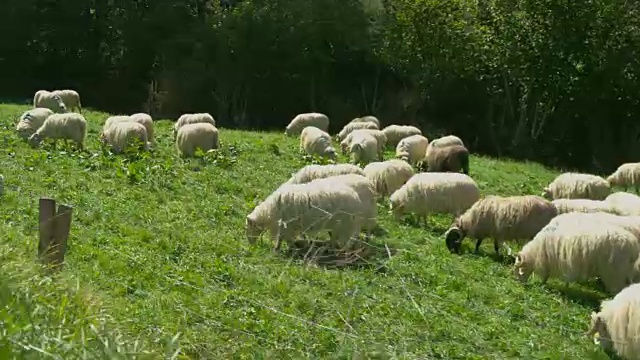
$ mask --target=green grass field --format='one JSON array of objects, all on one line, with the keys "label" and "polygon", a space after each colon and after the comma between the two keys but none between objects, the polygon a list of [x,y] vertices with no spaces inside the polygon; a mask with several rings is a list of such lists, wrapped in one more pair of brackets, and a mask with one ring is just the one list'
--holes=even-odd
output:
[{"label": "green grass field", "polygon": [[[0,357],[43,358],[45,352],[68,360],[87,354],[130,357],[127,352],[147,352],[149,358],[172,357],[220,359],[258,358],[263,359],[310,358],[339,359],[607,359],[585,334],[590,313],[603,297],[591,284],[565,286],[553,280],[543,287],[534,276],[525,286],[514,280],[509,263],[494,260],[492,240],[484,242],[481,255],[472,254],[473,244],[467,240],[463,256],[450,255],[441,236],[453,218],[445,216],[432,217],[428,228],[417,228],[409,222],[395,223],[386,206],[380,205],[379,221],[388,234],[374,238],[376,247],[391,249],[373,254],[367,266],[332,269],[306,263],[272,251],[267,239],[251,247],[245,239],[244,219],[254,206],[306,163],[298,151],[298,139],[284,137],[283,133],[251,132],[220,129],[222,148],[216,156],[186,161],[178,157],[171,139],[171,121],[156,121],[156,152],[136,159],[109,155],[99,148],[98,135],[107,113],[86,112],[90,125],[85,152],[45,145],[34,150],[16,136],[14,129],[18,116],[29,107],[0,103],[0,172],[5,178],[5,195],[0,200],[0,303]],[[59,279],[51,280],[36,272],[38,197],[52,197],[75,208],[65,269]],[[537,194],[557,173],[537,164],[506,161],[473,156],[470,171],[483,193],[504,195]]]}]

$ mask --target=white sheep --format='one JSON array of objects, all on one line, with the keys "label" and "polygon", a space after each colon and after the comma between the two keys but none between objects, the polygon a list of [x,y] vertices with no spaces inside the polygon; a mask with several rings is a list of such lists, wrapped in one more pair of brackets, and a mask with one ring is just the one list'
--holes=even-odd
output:
[{"label": "white sheep", "polygon": [[619,166],[615,172],[605,179],[610,183],[611,186],[617,186],[622,187],[626,191],[630,187],[634,187],[636,192],[636,193],[640,192],[640,162],[635,163],[625,163]]},{"label": "white sheep", "polygon": [[209,123],[194,123],[192,124],[183,125],[177,132],[176,139],[176,148],[181,155],[185,157],[193,156],[199,147],[204,153],[209,150],[219,148],[219,133],[217,128]]},{"label": "white sheep", "polygon": [[348,134],[340,143],[341,149],[343,154],[347,154],[353,138],[354,136],[358,137],[360,134],[367,133],[371,135],[376,139],[378,146],[378,155],[379,159],[383,159],[384,148],[387,140],[385,135],[381,130],[371,129],[357,129]]},{"label": "white sheep", "polygon": [[51,110],[55,113],[64,113],[69,112],[65,104],[62,100],[60,96],[52,92],[45,90],[39,90],[34,94],[34,98],[33,103],[34,108],[47,108]]},{"label": "white sheep", "polygon": [[599,176],[588,174],[566,172],[560,175],[553,180],[548,186],[543,189],[542,196],[550,200],[562,198],[573,199],[579,199],[604,200],[610,193],[610,184],[606,180]]},{"label": "white sheep", "polygon": [[250,244],[254,243],[265,230],[269,231],[272,239],[275,243],[274,250],[278,250],[283,240],[291,246],[297,235],[313,236],[324,230],[329,230],[331,243],[349,246],[351,237],[357,236],[361,228],[358,215],[362,212],[362,204],[358,194],[354,189],[347,185],[333,182],[323,183],[285,184],[271,194],[246,217],[246,235]]},{"label": "white sheep", "polygon": [[448,135],[431,141],[428,146],[426,152],[426,156],[428,157],[433,148],[438,148],[451,146],[456,145],[465,146],[461,139],[454,135]]},{"label": "white sheep", "polygon": [[640,215],[640,197],[634,194],[629,193],[625,192],[616,192],[609,195],[604,201],[611,206],[615,211],[617,213],[621,215]]},{"label": "white sheep", "polygon": [[404,138],[414,135],[422,135],[422,131],[416,127],[408,125],[390,125],[381,130],[387,138],[387,146],[395,148],[400,141]]},{"label": "white sheep", "polygon": [[569,213],[561,214],[551,220],[549,224],[553,225],[559,222],[566,222],[570,221],[578,226],[582,223],[587,223],[594,224],[599,223],[608,224],[612,224],[620,226],[634,234],[640,243],[640,216],[622,216],[610,213],[604,212],[583,213],[579,212],[571,212]]},{"label": "white sheep", "polygon": [[63,90],[55,90],[51,93],[58,95],[62,100],[66,107],[68,111],[73,111],[77,109],[80,114],[82,111],[80,96],[77,91],[69,89],[65,89]]},{"label": "white sheep", "polygon": [[343,174],[345,175],[330,176],[330,177],[313,180],[308,184],[321,183],[331,183],[333,182],[349,186],[355,190],[358,194],[362,203],[362,213],[358,216],[360,216],[362,226],[365,231],[370,232],[377,227],[377,198],[374,186],[368,178],[364,176],[356,174]]},{"label": "white sheep", "polygon": [[615,214],[619,213],[614,207],[611,203],[601,200],[579,199],[557,199],[552,201],[558,210],[559,215],[560,214],[572,212],[592,213],[599,212],[605,212]]},{"label": "white sheep", "polygon": [[374,162],[367,165],[363,170],[364,174],[373,183],[378,194],[384,196],[389,196],[401,187],[415,174],[413,168],[407,162],[397,159],[394,159],[382,162]]},{"label": "white sheep", "polygon": [[378,142],[374,136],[368,133],[358,133],[352,137],[348,150],[351,161],[356,164],[367,164],[374,161],[379,160]]},{"label": "white sheep", "polygon": [[57,141],[60,138],[66,142],[71,139],[80,149],[84,149],[84,142],[87,132],[87,122],[81,114],[77,113],[63,113],[50,115],[36,132],[29,137],[29,143],[33,146],[37,146],[44,138],[52,139],[54,148],[56,147]]},{"label": "white sheep", "polygon": [[35,132],[44,122],[50,115],[54,114],[54,112],[47,108],[35,108],[27,111],[23,113],[20,117],[17,125],[16,130],[19,136],[25,139]]},{"label": "white sheep", "polygon": [[317,179],[346,174],[353,174],[364,175],[362,169],[355,165],[349,164],[342,164],[320,165],[312,164],[304,167],[294,174],[292,176],[286,183],[289,184],[300,184],[307,183],[313,180]]},{"label": "white sheep", "polygon": [[459,172],[461,169],[465,175],[469,173],[469,152],[464,146],[458,145],[451,145],[444,147],[436,147],[431,149],[426,157],[420,162],[422,163],[426,162],[427,168],[429,172]]},{"label": "white sheep", "polygon": [[106,130],[102,131],[99,137],[102,143],[111,146],[113,152],[117,154],[121,153],[135,141],[140,142],[143,150],[149,150],[148,144],[147,131],[143,124],[136,122],[128,121],[126,122],[121,122],[114,124]]},{"label": "white sheep", "polygon": [[[466,236],[476,240],[475,252],[479,253],[480,246],[484,238],[493,238],[495,253],[499,253],[500,246],[507,240],[522,241],[529,241],[558,214],[556,207],[551,202],[541,197],[532,195],[503,197],[499,196],[488,196],[476,202],[464,214],[457,218],[445,234],[446,244],[450,252],[459,252],[462,241]],[[506,244],[509,256],[512,252]]]},{"label": "white sheep", "polygon": [[426,224],[428,214],[442,213],[458,215],[465,211],[480,199],[479,188],[473,179],[465,174],[457,173],[419,173],[410,178],[407,182],[390,196],[390,208],[397,220],[405,213],[414,213]]},{"label": "white sheep", "polygon": [[135,113],[129,116],[133,121],[143,125],[145,128],[147,133],[148,141],[155,144],[155,136],[154,123],[152,118],[149,114],[145,113]]},{"label": "white sheep", "polygon": [[421,135],[412,135],[401,140],[396,147],[396,158],[406,161],[410,164],[415,165],[424,158],[429,141],[427,138]]},{"label": "white sheep", "polygon": [[337,155],[336,151],[332,145],[330,135],[324,131],[318,128],[309,125],[308,127],[304,128],[300,136],[300,150],[310,155],[317,155],[323,157],[327,157],[331,159],[336,159]]},{"label": "white sheep", "polygon": [[356,130],[362,129],[379,130],[379,126],[372,122],[350,122],[345,125],[341,131],[337,134],[336,138],[340,141],[344,139],[352,132]]},{"label": "white sheep", "polygon": [[640,284],[633,284],[628,286],[615,295],[613,299],[602,301],[599,313],[591,312],[591,326],[585,336],[593,336],[594,343],[600,345],[607,351],[614,351],[621,359],[638,359],[640,352],[640,310]]},{"label": "white sheep", "polygon": [[544,284],[549,277],[561,278],[567,283],[575,281],[584,281],[599,276],[607,290],[614,293],[620,290],[637,277],[638,269],[636,264],[640,250],[640,245],[637,236],[620,225],[603,221],[575,221],[576,215],[580,218],[590,217],[595,219],[594,214],[574,213],[566,213],[558,216],[540,231],[515,257],[514,273],[519,281],[526,282],[534,271],[541,279]]},{"label": "white sheep", "polygon": [[374,116],[368,115],[366,116],[361,117],[357,118],[353,118],[355,119],[351,120],[351,123],[358,122],[371,122],[375,124],[379,130],[380,126],[380,121]]},{"label": "white sheep", "polygon": [[214,126],[216,126],[215,120],[210,113],[188,113],[180,116],[174,125],[173,134],[176,135],[178,130],[183,126],[188,124],[201,123],[208,123]]},{"label": "white sheep", "polygon": [[106,119],[104,124],[103,127],[103,131],[105,131],[115,124],[117,123],[124,122],[132,122],[133,120],[130,116],[126,115],[114,115],[116,116],[111,116]]},{"label": "white sheep", "polygon": [[319,113],[303,113],[295,116],[293,120],[288,124],[285,130],[285,135],[294,136],[298,136],[306,126],[313,126],[318,128],[326,132],[329,130],[329,118],[325,114]]}]

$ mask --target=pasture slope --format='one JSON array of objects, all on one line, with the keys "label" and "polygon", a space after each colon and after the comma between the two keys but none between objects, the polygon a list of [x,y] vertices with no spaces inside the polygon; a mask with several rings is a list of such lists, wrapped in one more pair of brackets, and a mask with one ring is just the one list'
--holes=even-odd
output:
[{"label": "pasture slope", "polygon": [[[108,155],[100,150],[97,136],[107,114],[88,111],[85,115],[90,123],[86,152],[50,148],[32,149],[16,137],[14,130],[17,117],[29,106],[4,104],[0,106],[0,172],[5,176],[6,192],[0,203],[1,223],[0,268],[0,355],[37,356],[41,352],[62,355],[65,359],[81,357],[85,351],[95,355],[131,351],[151,352],[148,358],[163,358],[179,352],[178,358],[225,358],[426,359],[603,359],[607,357],[585,336],[590,312],[604,296],[590,284],[565,286],[553,279],[545,288],[533,277],[526,286],[513,279],[509,264],[494,260],[492,241],[485,241],[481,257],[471,254],[473,244],[467,242],[464,256],[451,256],[442,237],[452,218],[435,216],[426,229],[415,228],[410,221],[396,223],[381,204],[378,219],[388,234],[375,238],[376,247],[388,246],[393,256],[382,250],[368,259],[370,266],[329,269],[273,253],[266,239],[252,248],[245,239],[244,220],[255,204],[306,163],[298,151],[298,140],[276,133],[225,130],[220,123],[222,148],[217,155],[184,161],[177,156],[171,138],[172,121],[156,121],[157,146],[154,154],[135,158]],[[37,198],[49,196],[76,208],[65,270],[60,279],[50,282],[33,270],[37,239]],[[557,174],[539,165],[472,156],[471,172],[484,194],[537,194]]]}]

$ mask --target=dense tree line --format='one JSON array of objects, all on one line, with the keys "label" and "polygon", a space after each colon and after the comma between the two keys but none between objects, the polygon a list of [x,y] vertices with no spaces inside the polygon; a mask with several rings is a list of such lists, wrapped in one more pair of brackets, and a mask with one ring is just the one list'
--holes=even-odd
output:
[{"label": "dense tree line", "polygon": [[226,127],[282,129],[297,112],[319,111],[331,116],[334,131],[356,115],[375,114],[384,122],[420,124],[429,136],[450,131],[460,135],[475,152],[539,160],[593,171],[607,171],[624,161],[638,161],[640,130],[640,10],[640,2],[621,0],[329,0],[57,0],[4,0],[0,5],[0,33],[3,39],[0,55],[0,97],[30,98],[37,89],[72,88],[79,90],[85,105],[117,113],[147,111],[156,117],[176,117],[182,112],[209,111]]}]

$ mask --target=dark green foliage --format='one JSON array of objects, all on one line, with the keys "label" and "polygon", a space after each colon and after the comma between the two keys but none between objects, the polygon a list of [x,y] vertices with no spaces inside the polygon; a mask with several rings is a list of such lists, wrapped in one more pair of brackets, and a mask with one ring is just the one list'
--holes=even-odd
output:
[{"label": "dark green foliage", "polygon": [[0,55],[0,98],[23,101],[39,89],[77,88],[85,105],[118,113],[146,111],[157,117],[175,118],[184,112],[209,111],[225,127],[282,129],[297,112],[320,111],[330,115],[332,132],[357,115],[375,114],[385,123],[413,123],[421,125],[430,139],[443,133],[457,133],[474,152],[526,158],[594,171],[609,171],[624,161],[637,160],[640,115],[639,90],[640,2],[618,0],[482,0],[475,2],[460,0],[383,0],[378,8],[370,0],[254,0],[234,1],[230,8],[222,7],[219,0],[62,1],[6,0],[0,6],[0,34],[5,34]]}]

